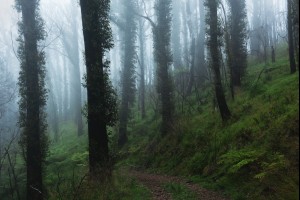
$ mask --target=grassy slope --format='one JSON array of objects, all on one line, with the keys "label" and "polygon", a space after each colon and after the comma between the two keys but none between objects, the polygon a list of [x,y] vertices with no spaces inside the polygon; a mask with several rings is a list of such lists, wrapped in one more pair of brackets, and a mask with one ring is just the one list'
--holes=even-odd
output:
[{"label": "grassy slope", "polygon": [[[299,111],[299,78],[297,74],[290,76],[286,58],[284,56],[274,65],[267,68],[275,68],[268,73],[262,73],[261,79],[256,81],[264,65],[252,65],[249,69],[244,88],[239,92],[235,101],[229,101],[233,116],[232,121],[222,125],[218,112],[213,110],[211,104],[206,103],[197,108],[198,112],[189,113],[178,118],[171,135],[162,139],[159,135],[159,121],[151,113],[143,122],[139,119],[132,120],[129,129],[129,144],[118,154],[119,160],[114,171],[112,180],[93,183],[82,179],[88,171],[87,164],[88,155],[86,135],[78,138],[76,134],[76,127],[71,123],[62,124],[60,131],[62,134],[60,142],[51,144],[45,172],[45,185],[50,199],[126,199],[131,200],[150,199],[150,192],[133,179],[124,176],[118,168],[126,166],[146,169],[150,171],[177,175],[189,177],[193,181],[209,188],[223,191],[234,199],[296,199],[299,195],[298,185],[299,147],[298,115]],[[183,187],[175,184],[165,185],[166,190],[172,193],[175,199],[193,198],[193,194]],[[203,97],[206,102],[210,102],[209,92],[205,91]],[[190,101],[196,106],[197,102],[192,97]]]},{"label": "grassy slope", "polygon": [[87,135],[80,137],[76,137],[76,126],[72,123],[67,123],[60,126],[61,137],[59,142],[51,144],[49,155],[46,162],[45,185],[47,189],[49,199],[57,200],[58,199],[66,200],[73,199],[88,200],[92,199],[99,200],[117,200],[121,199],[128,200],[133,200],[150,199],[150,192],[144,187],[136,182],[137,181],[121,174],[120,170],[113,170],[113,175],[111,180],[104,180],[100,178],[98,181],[87,181],[88,164]]},{"label": "grassy slope", "polygon": [[163,139],[159,135],[159,121],[155,121],[151,115],[145,121],[133,120],[129,138],[129,145],[122,150],[121,158],[126,158],[118,165],[126,165],[160,172],[186,176],[192,180],[210,188],[222,190],[234,199],[294,199],[299,198],[299,175],[299,132],[298,128],[299,116],[299,74],[289,75],[288,59],[283,55],[274,65],[267,64],[267,71],[262,73],[258,80],[259,75],[266,66],[262,64],[251,65],[243,87],[238,93],[235,101],[229,100],[229,104],[233,114],[232,120],[224,124],[220,120],[218,112],[213,110],[210,104],[202,105],[202,113],[196,112],[178,118],[171,134]]}]

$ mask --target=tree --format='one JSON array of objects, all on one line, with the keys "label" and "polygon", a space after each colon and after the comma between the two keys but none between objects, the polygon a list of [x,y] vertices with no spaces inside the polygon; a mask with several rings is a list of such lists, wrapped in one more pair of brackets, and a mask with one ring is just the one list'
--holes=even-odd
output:
[{"label": "tree", "polygon": [[[8,70],[6,63],[3,60],[1,56],[0,57],[0,72],[1,70],[0,77],[0,156],[2,160],[0,158],[0,183],[2,178],[2,172],[6,171],[1,167],[3,166],[2,161],[4,159],[4,155],[6,152],[5,148],[5,143],[7,140],[6,135],[9,131],[2,127],[8,126],[7,121],[12,121],[12,120],[7,117],[6,114],[7,110],[12,107],[16,97],[16,86],[12,75]],[[13,126],[15,126],[14,122],[13,122]]]},{"label": "tree", "polygon": [[195,35],[196,37],[196,32],[194,29],[192,18],[192,12],[191,8],[190,1],[188,1],[187,0],[186,5],[187,23],[190,34],[191,41],[190,44],[190,52],[189,50],[190,56],[188,62],[188,63],[190,66],[189,81],[187,89],[187,94],[191,94],[193,86],[194,86],[195,78],[194,79],[195,73],[195,69],[196,51],[196,47],[195,42],[196,44]]},{"label": "tree", "polygon": [[172,12],[173,16],[172,25],[172,35],[171,39],[172,45],[173,58],[174,62],[174,68],[177,69],[181,68],[182,66],[181,46],[180,43],[181,38],[180,35],[181,25],[180,14],[178,13],[182,12],[180,10],[180,1],[176,0],[173,0],[173,7]]},{"label": "tree", "polygon": [[13,80],[12,74],[6,69],[8,68],[0,56],[0,72],[1,70],[0,79],[0,119],[3,117],[7,109],[10,105],[9,104],[14,101],[16,95],[15,92],[15,84]]},{"label": "tree", "polygon": [[174,105],[172,98],[173,92],[172,83],[172,79],[169,73],[169,69],[171,65],[172,61],[171,48],[170,46],[171,24],[172,19],[171,14],[171,0],[156,0],[155,8],[155,12],[157,20],[157,25],[153,26],[154,48],[154,55],[157,66],[157,91],[160,97],[161,105],[162,124],[161,131],[162,135],[165,135],[170,130],[173,119],[173,115]]},{"label": "tree", "polygon": [[89,170],[91,174],[95,174],[106,175],[104,173],[108,166],[109,161],[109,156],[107,128],[108,125],[113,125],[116,119],[116,103],[115,94],[109,81],[108,74],[109,62],[105,58],[105,53],[113,47],[112,35],[108,17],[110,8],[110,0],[80,0],[85,48],[86,74],[87,100],[88,137],[89,143]]},{"label": "tree", "polygon": [[138,36],[139,40],[139,53],[140,63],[139,61],[140,67],[140,96],[141,112],[141,116],[143,120],[146,116],[145,105],[145,43],[145,26],[141,18],[138,20],[139,28],[139,32]]},{"label": "tree", "polygon": [[136,52],[136,47],[135,47],[137,31],[137,27],[135,11],[136,4],[135,4],[134,0],[127,0],[125,4],[124,3],[125,8],[124,15],[126,25],[124,31],[124,66],[122,72],[122,76],[121,80],[122,84],[122,92],[120,114],[119,136],[118,145],[123,146],[127,141],[127,126],[130,110],[130,106],[133,104],[135,95],[135,74]]},{"label": "tree", "polygon": [[173,95],[172,76],[168,73],[172,63],[171,44],[171,24],[172,20],[171,13],[171,4],[172,0],[156,0],[154,8],[157,22],[156,23],[148,16],[137,15],[142,17],[149,21],[152,27],[153,36],[154,58],[157,66],[156,69],[156,89],[160,99],[160,112],[162,117],[161,132],[162,136],[164,136],[168,133],[172,126],[174,109]]},{"label": "tree", "polygon": [[292,10],[293,22],[293,28],[294,40],[295,44],[294,45],[296,55],[297,67],[299,71],[299,0],[292,0],[293,6],[292,5],[293,11]]},{"label": "tree", "polygon": [[251,54],[256,56],[259,57],[261,53],[261,43],[259,39],[261,37],[260,34],[259,30],[262,26],[262,22],[261,10],[262,4],[261,0],[257,0],[252,2],[253,4],[252,24],[252,27],[250,35],[250,46]]},{"label": "tree", "polygon": [[44,198],[43,181],[42,175],[43,169],[43,162],[46,156],[47,144],[47,140],[45,134],[46,129],[45,114],[46,97],[45,80],[46,71],[45,70],[44,52],[38,50],[38,45],[40,41],[44,39],[45,32],[43,28],[43,22],[39,14],[39,1],[35,0],[16,0],[16,6],[17,10],[22,13],[22,22],[19,22],[19,27],[20,37],[18,38],[19,44],[18,54],[20,59],[21,69],[19,76],[19,87],[20,97],[19,105],[20,115],[19,124],[22,129],[22,137],[20,143],[24,151],[27,170],[27,182],[26,186],[27,190],[27,200],[39,200]]},{"label": "tree", "polygon": [[221,39],[220,22],[218,18],[218,9],[219,1],[217,0],[206,0],[207,12],[207,19],[206,19],[208,27],[207,31],[208,39],[208,46],[210,51],[211,63],[212,68],[214,75],[214,85],[216,98],[222,119],[224,121],[228,120],[230,118],[231,114],[227,105],[227,104],[224,93],[221,79],[220,68],[220,53],[219,48],[221,44]]},{"label": "tree", "polygon": [[228,66],[232,69],[230,71],[231,73],[231,84],[233,88],[241,86],[241,82],[242,78],[245,74],[247,63],[247,47],[246,45],[247,35],[246,18],[247,20],[246,5],[245,0],[228,0],[230,8],[230,16],[229,20],[230,26],[229,24],[230,39],[229,43],[231,52],[229,52],[231,58],[230,61],[231,66]]},{"label": "tree", "polygon": [[72,2],[70,6],[71,8],[71,13],[72,17],[71,18],[69,32],[65,31],[62,35],[62,42],[67,54],[67,57],[71,63],[72,66],[68,69],[71,75],[70,78],[70,98],[70,109],[71,113],[69,113],[74,115],[74,120],[77,127],[77,135],[80,136],[83,134],[83,125],[81,112],[82,104],[81,84],[80,61],[79,49],[78,22],[78,11],[76,5]]},{"label": "tree", "polygon": [[64,56],[63,59],[63,119],[65,122],[69,120],[69,92],[70,84],[69,82],[70,78],[68,76],[69,72],[69,68],[67,60]]},{"label": "tree", "polygon": [[[51,81],[50,77],[55,77],[52,72],[52,75],[50,70],[49,70],[46,76],[46,80],[47,88],[49,88],[48,101],[48,111],[47,109],[49,125],[52,129],[54,133],[54,141],[57,142],[58,142],[59,138],[58,131],[59,133],[59,129],[58,122],[59,124],[58,115],[57,109],[58,111],[57,103],[56,101],[54,88]],[[52,67],[53,67],[52,62],[47,63],[49,64],[49,68]]]},{"label": "tree", "polygon": [[290,69],[292,74],[296,72],[295,52],[294,49],[294,30],[292,18],[292,13],[293,5],[292,0],[287,0],[287,6],[288,12],[287,16],[288,26],[288,37],[289,51]]},{"label": "tree", "polygon": [[200,0],[199,3],[200,26],[200,30],[198,38],[198,45],[195,47],[199,49],[199,50],[197,58],[196,57],[198,66],[197,74],[199,77],[198,82],[199,80],[200,85],[204,85],[203,84],[207,78],[207,74],[205,58],[205,13],[204,4],[204,0]]}]

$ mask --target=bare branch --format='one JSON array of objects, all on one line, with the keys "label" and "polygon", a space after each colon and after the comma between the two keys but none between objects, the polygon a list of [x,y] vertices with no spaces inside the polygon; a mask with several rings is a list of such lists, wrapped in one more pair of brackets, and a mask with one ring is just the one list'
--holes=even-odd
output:
[{"label": "bare branch", "polygon": [[136,12],[135,11],[135,15],[136,15],[145,19],[148,20],[153,28],[156,28],[156,24],[154,22],[150,17],[146,16],[144,16]]},{"label": "bare branch", "polygon": [[18,60],[20,63],[21,61],[14,48],[14,43],[12,37],[13,39],[12,35],[12,31],[10,31],[11,41],[12,50],[13,50],[15,56]]},{"label": "bare branch", "polygon": [[126,23],[122,22],[121,21],[117,16],[113,15],[109,15],[109,20],[114,23],[117,27],[124,31],[125,29],[125,24]]}]

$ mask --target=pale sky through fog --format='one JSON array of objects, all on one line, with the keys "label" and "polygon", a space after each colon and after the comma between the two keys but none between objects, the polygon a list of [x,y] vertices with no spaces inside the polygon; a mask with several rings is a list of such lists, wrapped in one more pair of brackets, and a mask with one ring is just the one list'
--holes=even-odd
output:
[{"label": "pale sky through fog", "polygon": [[17,30],[17,26],[18,18],[19,15],[14,7],[15,0],[0,0],[0,52],[3,57],[5,60],[6,66],[9,66],[9,69],[12,73],[15,79],[17,78],[18,73],[19,69],[19,65],[14,52],[13,49],[15,50],[17,49],[17,45],[16,38],[18,34]]},{"label": "pale sky through fog", "polygon": [[[16,25],[17,24],[18,16],[17,11],[13,8],[14,6],[15,0],[0,0],[0,21],[1,27],[0,25],[0,30],[4,30],[8,31],[12,28],[11,27]],[[46,0],[42,0],[40,1],[41,5],[41,9],[45,8],[46,9],[49,11],[54,7],[62,5],[69,1],[70,0],[60,0],[52,1]],[[50,4],[52,3],[53,5]],[[44,5],[45,3],[45,7]]]},{"label": "pale sky through fog", "polygon": [[[10,38],[8,41],[7,38],[12,36],[14,40],[17,36],[17,22],[18,24],[20,13],[19,15],[14,7],[15,1],[16,0],[0,0],[0,43],[3,48],[3,45],[11,45]],[[48,13],[52,14],[56,11],[58,7],[62,6],[68,2],[70,1],[68,0],[42,0],[40,1],[41,7],[41,13],[42,17],[46,17],[43,15],[48,15]],[[1,45],[0,47],[0,52],[1,50]]]},{"label": "pale sky through fog", "polygon": [[0,0],[0,21],[1,27],[0,25],[0,30],[4,30],[9,31],[12,25],[13,26],[17,24],[16,18],[17,20],[17,12],[13,7],[15,1],[13,0]]}]

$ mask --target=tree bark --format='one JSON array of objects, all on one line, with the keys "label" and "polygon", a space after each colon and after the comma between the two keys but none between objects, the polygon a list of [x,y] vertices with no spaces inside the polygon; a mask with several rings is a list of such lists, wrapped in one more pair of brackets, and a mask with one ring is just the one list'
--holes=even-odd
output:
[{"label": "tree bark", "polygon": [[141,71],[140,84],[140,96],[141,110],[141,114],[143,120],[146,116],[145,105],[145,69],[144,50],[145,52],[144,42],[145,38],[144,37],[144,25],[143,25],[141,20],[139,20],[139,30],[140,30],[139,34],[140,52],[140,67]]},{"label": "tree bark", "polygon": [[40,102],[39,95],[38,59],[37,36],[34,31],[37,25],[36,22],[36,18],[37,0],[29,0],[27,1],[22,1],[21,5],[22,9],[22,14],[24,30],[25,56],[25,75],[27,91],[26,90],[27,104],[26,129],[26,156],[27,178],[26,189],[27,187],[27,200],[42,200],[43,198],[42,164],[41,142],[40,127],[41,122],[40,115]]},{"label": "tree bark", "polygon": [[[104,70],[103,71],[104,65],[103,60],[104,52],[102,46],[98,42],[102,40],[99,35],[100,30],[99,7],[95,1],[85,0],[80,0],[82,19],[85,50],[85,54],[87,73],[87,88],[88,110],[88,129],[89,151],[89,169],[91,174],[98,173],[106,165],[109,160],[108,142],[107,129],[105,119],[105,113],[106,111],[104,107],[105,103],[104,96],[105,89]],[[105,7],[110,1],[105,1]]]},{"label": "tree bark", "polygon": [[211,57],[212,67],[214,74],[214,81],[215,93],[217,101],[221,116],[224,122],[230,118],[231,114],[228,108],[224,93],[221,79],[220,68],[220,61],[219,42],[220,42],[218,38],[219,32],[218,22],[217,5],[218,4],[217,0],[208,0],[207,4],[209,9],[209,27],[210,25],[209,32],[210,37],[209,42],[209,44]]},{"label": "tree bark", "polygon": [[290,71],[292,74],[296,72],[295,51],[294,53],[294,35],[293,30],[292,13],[292,0],[287,0],[288,14],[287,13],[288,29],[288,35],[289,51],[290,69]]}]

